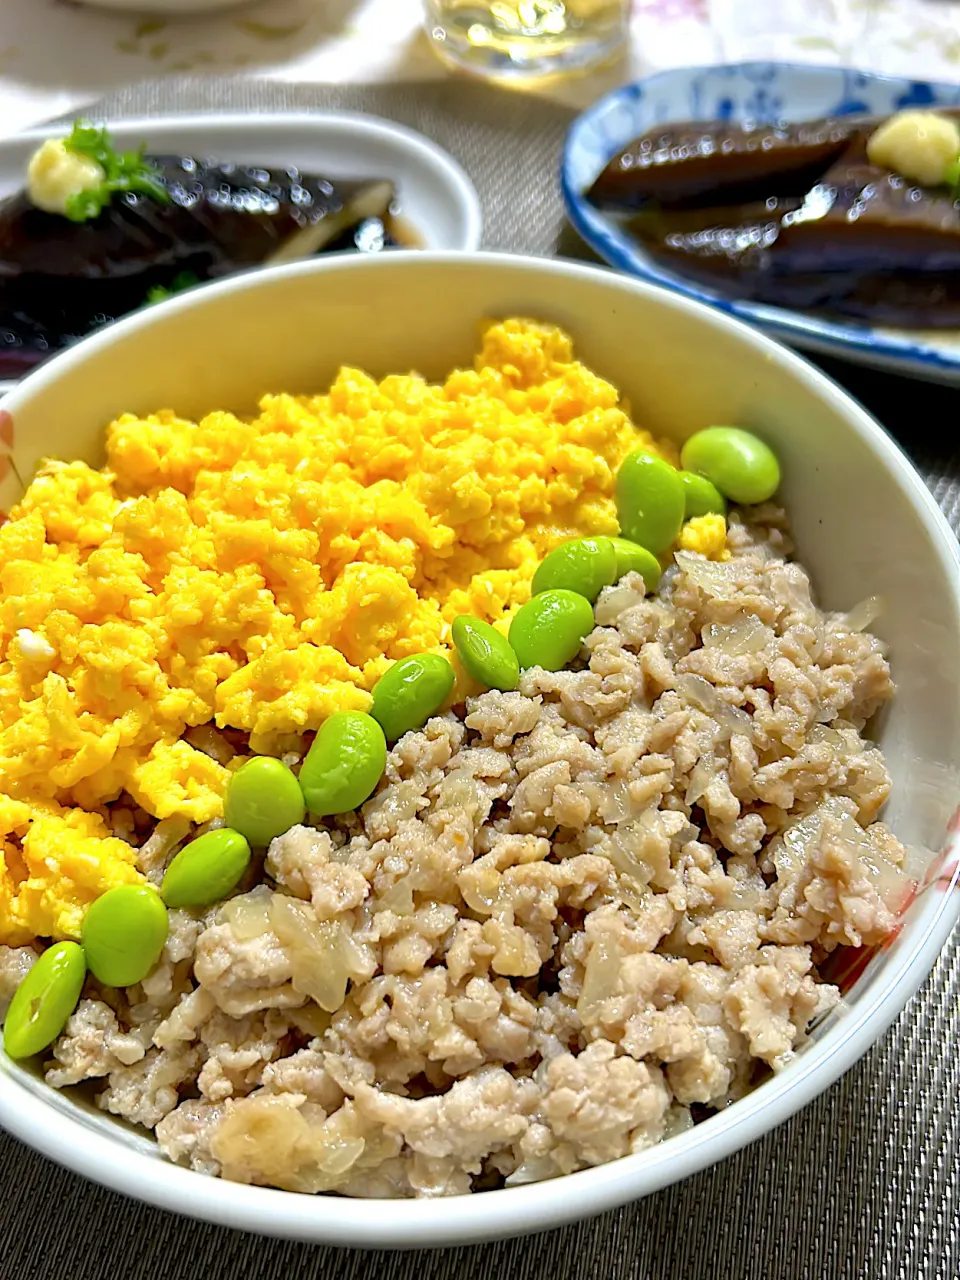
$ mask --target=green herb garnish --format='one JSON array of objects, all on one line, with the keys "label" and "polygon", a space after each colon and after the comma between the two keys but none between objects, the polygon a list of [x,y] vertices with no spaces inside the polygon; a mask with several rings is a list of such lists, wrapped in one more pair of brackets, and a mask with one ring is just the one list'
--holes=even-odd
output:
[{"label": "green herb garnish", "polygon": [[145,304],[148,305],[166,300],[179,292],[191,287],[199,282],[199,278],[191,271],[183,271],[173,278],[169,286],[157,285],[151,287],[146,293]]},{"label": "green herb garnish", "polygon": [[106,129],[81,118],[75,122],[71,135],[63,140],[66,151],[94,160],[104,171],[104,180],[97,186],[70,196],[66,203],[65,214],[71,221],[82,222],[95,217],[109,204],[114,194],[127,191],[145,195],[161,203],[169,203],[170,197],[154,165],[144,158],[145,143],[136,150],[125,152],[117,152]]}]

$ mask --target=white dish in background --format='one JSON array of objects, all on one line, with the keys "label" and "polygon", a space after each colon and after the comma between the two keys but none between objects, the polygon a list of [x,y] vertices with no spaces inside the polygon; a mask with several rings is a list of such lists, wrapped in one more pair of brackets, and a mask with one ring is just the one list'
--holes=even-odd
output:
[{"label": "white dish in background", "polygon": [[76,1172],[166,1209],[248,1231],[344,1246],[423,1248],[544,1230],[627,1203],[705,1168],[763,1135],[817,1096],[873,1044],[927,976],[960,912],[960,555],[955,537],[910,461],[860,406],[808,362],[722,312],[616,273],[554,260],[504,255],[395,252],[376,257],[345,254],[244,274],[182,294],[116,323],[49,361],[4,398],[0,437],[17,466],[0,473],[0,506],[8,510],[43,454],[102,463],[102,427],[121,411],[148,412],[163,404],[188,417],[225,406],[249,414],[265,391],[318,392],[346,361],[377,375],[414,369],[432,379],[473,360],[480,319],[522,313],[561,324],[573,335],[581,360],[619,388],[647,429],[681,439],[708,422],[735,422],[761,430],[780,456],[784,477],[782,496],[823,607],[842,610],[869,595],[882,594],[887,605],[874,630],[887,642],[898,693],[876,729],[895,785],[885,818],[916,854],[920,892],[903,911],[900,929],[868,957],[836,1010],[820,1022],[787,1067],[742,1099],[677,1137],[625,1158],[554,1180],[454,1197],[411,1201],[312,1196],[221,1181],[167,1163],[149,1137],[45,1085],[35,1072],[0,1055],[0,1124]]},{"label": "white dish in background", "polygon": [[[479,249],[482,233],[482,213],[478,193],[462,167],[445,151],[425,137],[409,129],[378,117],[348,112],[296,112],[253,116],[237,113],[145,117],[106,122],[116,143],[127,150],[146,142],[148,152],[193,155],[204,158],[277,167],[293,166],[334,179],[389,178],[396,183],[399,215],[418,237],[423,249],[467,251]],[[29,158],[45,138],[65,136],[70,127],[62,123],[40,127],[0,141],[0,199],[23,187]],[[14,384],[0,380],[0,393]]]},{"label": "white dish in background", "polygon": [[708,67],[676,68],[622,86],[593,103],[572,125],[566,139],[560,179],[569,218],[579,233],[595,252],[618,270],[666,287],[756,325],[778,339],[805,350],[930,381],[960,385],[960,330],[901,330],[737,299],[668,269],[647,252],[614,215],[591,204],[584,195],[608,163],[629,142],[655,125],[681,120],[800,121],[824,116],[858,114],[888,115],[905,108],[956,107],[960,102],[960,85],[910,80],[839,67],[769,62],[758,62]]}]

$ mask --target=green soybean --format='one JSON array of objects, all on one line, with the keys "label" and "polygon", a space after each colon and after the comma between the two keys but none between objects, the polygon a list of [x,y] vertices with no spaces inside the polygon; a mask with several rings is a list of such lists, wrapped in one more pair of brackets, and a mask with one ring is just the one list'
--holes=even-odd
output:
[{"label": "green soybean", "polygon": [[533,576],[531,590],[534,595],[553,589],[569,589],[594,602],[603,587],[612,584],[616,579],[616,556],[610,539],[605,537],[575,539],[563,543],[547,554]]},{"label": "green soybean", "polygon": [[662,568],[656,557],[643,546],[622,538],[611,539],[616,558],[616,579],[618,580],[630,571],[641,573],[648,594],[655,591],[662,575]]},{"label": "green soybean", "polygon": [[678,471],[658,456],[639,450],[628,455],[621,464],[616,477],[615,490],[619,523],[622,536],[645,547],[658,556],[672,545],[678,536],[684,520],[685,504],[684,487]]},{"label": "green soybean", "polygon": [[682,449],[681,458],[684,469],[704,475],[728,500],[743,504],[755,504],[767,501],[775,494],[780,482],[780,469],[776,456],[766,443],[748,431],[731,426],[711,426],[691,436]]},{"label": "green soybean", "polygon": [[594,628],[594,615],[589,600],[576,593],[562,588],[543,592],[533,597],[518,610],[510,625],[509,640],[523,670],[536,665],[552,671],[560,670],[576,657],[583,639]]},{"label": "green soybean", "polygon": [[3,1027],[3,1045],[8,1056],[15,1059],[27,1058],[47,1048],[58,1036],[78,1003],[86,972],[86,962],[83,948],[74,941],[56,943],[44,951],[17,988],[9,1007]]},{"label": "green soybean", "polygon": [[88,967],[96,978],[105,985],[121,988],[138,983],[150,973],[159,958],[168,934],[169,923],[167,910],[160,896],[151,886],[129,884],[110,889],[92,903],[86,913],[82,927],[82,941]]},{"label": "green soybean", "polygon": [[346,813],[357,808],[367,800],[376,788],[384,771],[386,760],[386,741],[380,724],[370,715],[360,712],[347,711],[336,713],[323,722],[301,768],[300,783],[309,811],[318,816]]},{"label": "green soybean", "polygon": [[266,847],[275,838],[303,821],[305,814],[304,796],[297,778],[283,761],[262,755],[247,761],[230,777],[225,798],[224,816],[227,826],[238,831],[255,847]]},{"label": "green soybean", "polygon": [[168,907],[177,908],[207,906],[224,898],[240,881],[249,863],[251,855],[250,845],[244,836],[232,828],[224,827],[206,832],[182,848],[167,868],[161,887],[161,895]]},{"label": "green soybean", "polygon": [[711,481],[704,476],[690,471],[680,471],[680,477],[684,488],[685,502],[685,519],[714,514],[726,515],[727,503],[723,496]]},{"label": "green soybean", "polygon": [[516,689],[520,671],[518,659],[507,638],[487,622],[469,615],[460,615],[454,621],[452,627],[452,638],[458,654],[464,667],[473,678],[489,689],[508,691]]},{"label": "green soybean", "polygon": [[420,728],[430,716],[440,708],[451,692],[455,681],[455,674],[449,662],[441,656],[432,654],[418,654],[395,662],[374,686],[371,713],[380,724],[388,741],[394,741],[408,731]]}]

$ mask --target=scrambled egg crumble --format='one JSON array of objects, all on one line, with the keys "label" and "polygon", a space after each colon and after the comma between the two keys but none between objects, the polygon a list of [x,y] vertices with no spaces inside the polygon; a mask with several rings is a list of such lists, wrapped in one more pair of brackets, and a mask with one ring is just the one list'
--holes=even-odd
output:
[{"label": "scrambled egg crumble", "polygon": [[679,546],[683,551],[696,552],[711,560],[725,560],[729,558],[726,542],[727,527],[725,517],[720,514],[709,514],[704,516],[694,517],[687,521],[680,532]]},{"label": "scrambled egg crumble", "polygon": [[[376,381],[357,369],[343,368],[327,395],[267,395],[253,422],[215,411],[196,424],[164,411],[143,419],[125,414],[107,429],[107,466],[98,472],[82,462],[46,462],[0,533],[0,942],[35,936],[76,936],[85,905],[108,887],[137,877],[131,846],[113,837],[98,811],[125,792],[156,818],[179,816],[198,824],[219,816],[229,771],[183,739],[184,730],[210,722],[249,733],[252,751],[280,754],[336,710],[369,708],[371,687],[393,659],[446,647],[452,618],[465,611],[498,622],[527,599],[534,568],[545,553],[567,537],[618,532],[613,494],[615,470],[628,451],[644,447],[678,465],[675,449],[633,426],[615,388],[575,360],[569,337],[555,328],[512,319],[486,327],[474,368],[454,371],[442,386],[410,374]],[[724,539],[719,527],[693,534],[684,537],[706,539],[717,555]]]}]

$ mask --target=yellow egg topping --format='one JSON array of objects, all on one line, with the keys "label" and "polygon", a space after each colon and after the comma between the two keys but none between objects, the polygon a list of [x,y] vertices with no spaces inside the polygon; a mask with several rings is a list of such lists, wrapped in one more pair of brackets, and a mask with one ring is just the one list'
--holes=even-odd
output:
[{"label": "yellow egg topping", "polygon": [[679,537],[679,545],[682,550],[699,553],[709,560],[724,560],[730,557],[726,547],[726,537],[727,529],[725,516],[718,514],[708,514],[703,516],[693,517],[684,524]]},{"label": "yellow egg topping", "polygon": [[[448,652],[450,622],[462,612],[500,623],[529,598],[531,577],[542,556],[567,537],[619,532],[613,495],[615,471],[627,452],[643,447],[678,465],[674,447],[633,426],[615,388],[574,359],[570,338],[555,328],[511,319],[486,326],[474,369],[457,370],[440,386],[413,375],[375,379],[344,367],[327,395],[267,395],[253,421],[214,411],[196,424],[164,411],[142,419],[125,414],[107,429],[107,466],[98,472],[82,462],[46,462],[0,532],[0,931],[0,943],[36,936],[76,936],[85,905],[108,887],[137,878],[132,847],[109,834],[104,807],[125,793],[155,818],[179,816],[199,824],[219,816],[229,770],[184,740],[185,730],[208,723],[248,733],[251,750],[279,755],[336,710],[368,709],[372,686],[393,660],[424,651]],[[724,553],[723,517],[704,517],[687,524],[681,545],[714,557]]]}]

